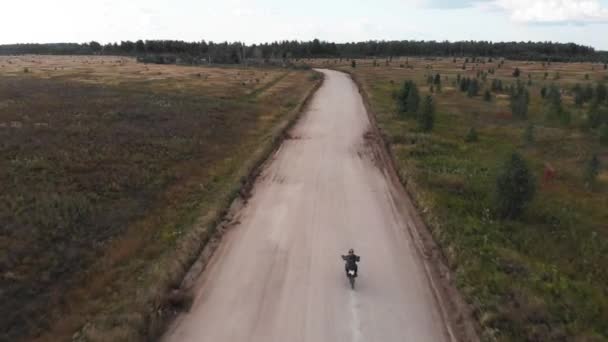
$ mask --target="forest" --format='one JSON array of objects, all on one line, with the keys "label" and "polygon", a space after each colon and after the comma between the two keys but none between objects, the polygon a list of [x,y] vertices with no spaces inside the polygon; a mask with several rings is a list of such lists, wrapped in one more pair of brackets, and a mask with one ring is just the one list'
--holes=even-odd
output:
[{"label": "forest", "polygon": [[592,47],[571,43],[543,42],[507,42],[467,41],[449,42],[404,40],[400,41],[370,41],[346,43],[335,43],[315,39],[311,41],[281,41],[259,44],[246,44],[239,42],[223,42],[217,43],[210,41],[189,42],[176,40],[152,40],[122,41],[118,43],[108,43],[103,45],[95,41],[87,43],[20,44],[0,45],[0,55],[41,54],[64,55],[115,55],[138,56],[140,61],[156,63],[208,64],[212,63],[225,64],[241,64],[248,60],[265,60],[315,58],[371,58],[376,57],[389,58],[400,56],[455,57],[464,56],[497,57],[515,60],[547,60],[557,62],[578,62],[583,61],[608,62],[608,51],[597,51]]}]

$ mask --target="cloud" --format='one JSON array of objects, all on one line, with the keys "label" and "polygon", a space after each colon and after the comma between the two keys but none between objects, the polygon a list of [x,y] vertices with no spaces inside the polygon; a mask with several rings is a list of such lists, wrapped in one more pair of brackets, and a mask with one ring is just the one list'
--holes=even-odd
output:
[{"label": "cloud", "polygon": [[511,19],[517,22],[545,24],[576,23],[578,24],[595,23],[604,23],[608,22],[608,9],[602,6],[599,0],[490,0],[490,1],[478,1],[475,6],[487,9],[497,9],[506,11],[510,15]]}]

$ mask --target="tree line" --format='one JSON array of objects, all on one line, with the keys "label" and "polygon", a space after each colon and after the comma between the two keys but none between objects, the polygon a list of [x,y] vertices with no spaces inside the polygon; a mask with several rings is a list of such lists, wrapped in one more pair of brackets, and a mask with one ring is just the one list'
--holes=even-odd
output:
[{"label": "tree line", "polygon": [[500,57],[516,60],[545,60],[566,62],[571,61],[608,61],[608,52],[598,51],[591,47],[572,43],[540,42],[505,42],[469,41],[449,42],[404,40],[400,41],[371,41],[344,43],[327,42],[316,39],[310,41],[280,41],[269,43],[247,45],[240,42],[226,42],[216,43],[209,41],[190,42],[175,40],[152,40],[122,41],[103,45],[94,41],[86,43],[20,44],[0,45],[0,55],[28,54],[123,55],[143,56],[156,55],[171,55],[182,58],[208,61],[218,63],[240,63],[247,59],[291,59],[314,58],[359,58],[376,57],[419,56],[455,57],[466,56]]}]

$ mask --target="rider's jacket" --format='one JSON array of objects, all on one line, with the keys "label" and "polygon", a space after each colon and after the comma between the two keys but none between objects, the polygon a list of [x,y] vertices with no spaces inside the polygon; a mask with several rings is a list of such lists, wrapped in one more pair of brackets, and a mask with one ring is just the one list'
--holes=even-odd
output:
[{"label": "rider's jacket", "polygon": [[347,267],[354,266],[356,267],[356,262],[358,262],[360,261],[360,257],[358,255],[352,254],[348,254],[350,255],[345,255],[341,257],[346,261],[346,265]]}]

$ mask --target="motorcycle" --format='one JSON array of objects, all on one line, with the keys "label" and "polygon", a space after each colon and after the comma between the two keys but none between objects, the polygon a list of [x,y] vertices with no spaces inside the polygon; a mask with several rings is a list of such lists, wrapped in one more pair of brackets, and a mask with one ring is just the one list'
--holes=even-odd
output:
[{"label": "motorcycle", "polygon": [[354,290],[355,284],[355,270],[351,270],[353,269],[349,270],[348,269],[347,275],[348,273],[348,278],[352,289]]},{"label": "motorcycle", "polygon": [[[351,286],[351,290],[352,288],[354,291],[355,285],[355,278],[357,277],[357,273],[356,268],[351,266],[351,267],[347,269],[347,277]],[[347,260],[346,256],[342,256],[342,259],[346,261]],[[348,268],[348,263],[347,266]]]}]

